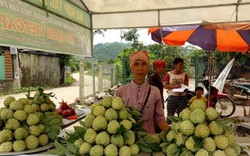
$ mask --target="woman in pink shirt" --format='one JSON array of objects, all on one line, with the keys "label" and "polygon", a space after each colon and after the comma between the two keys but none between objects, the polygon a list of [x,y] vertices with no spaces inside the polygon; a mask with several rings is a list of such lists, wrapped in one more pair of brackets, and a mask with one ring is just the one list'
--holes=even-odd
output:
[{"label": "woman in pink shirt", "polygon": [[116,96],[122,97],[124,104],[126,104],[130,107],[142,110],[142,119],[144,122],[143,128],[145,128],[146,129],[148,133],[155,133],[155,127],[158,126],[162,131],[166,131],[168,129],[168,125],[165,119],[164,112],[162,105],[162,100],[160,92],[158,88],[154,86],[150,86],[146,81],[145,78],[149,71],[149,67],[150,67],[148,55],[147,51],[139,51],[131,54],[130,59],[130,68],[133,75],[133,79],[131,83],[122,86],[117,89]]}]

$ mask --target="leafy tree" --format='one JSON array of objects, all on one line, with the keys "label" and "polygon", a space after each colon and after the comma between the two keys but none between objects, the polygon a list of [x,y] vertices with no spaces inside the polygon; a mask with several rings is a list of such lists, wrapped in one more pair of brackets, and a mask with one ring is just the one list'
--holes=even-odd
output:
[{"label": "leafy tree", "polygon": [[121,37],[123,39],[127,41],[132,42],[131,47],[138,50],[145,50],[146,47],[143,43],[139,42],[138,37],[139,39],[139,34],[136,32],[139,31],[135,28],[132,29],[126,32],[125,31]]},{"label": "leafy tree", "polygon": [[60,84],[63,84],[65,81],[65,75],[64,72],[65,74],[65,69],[66,65],[69,65],[69,63],[72,57],[72,55],[59,54],[60,62]]},{"label": "leafy tree", "polygon": [[93,31],[93,35],[98,34],[104,36],[105,36],[105,32],[108,30],[104,29],[96,29],[94,30]]}]

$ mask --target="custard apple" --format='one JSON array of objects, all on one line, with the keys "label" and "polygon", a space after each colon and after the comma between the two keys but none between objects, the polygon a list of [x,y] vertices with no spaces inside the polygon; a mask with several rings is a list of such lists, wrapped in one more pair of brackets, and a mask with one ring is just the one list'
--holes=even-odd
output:
[{"label": "custard apple", "polygon": [[94,144],[97,134],[94,129],[90,128],[88,128],[85,133],[84,136],[84,141],[85,141],[92,144],[93,142]]},{"label": "custard apple", "polygon": [[94,145],[90,150],[89,155],[92,156],[103,156],[104,152],[104,148],[102,146],[98,145]]},{"label": "custard apple", "polygon": [[111,138],[111,143],[119,147],[122,147],[124,144],[124,139],[122,135],[120,134],[114,134],[116,135],[112,135]]},{"label": "custard apple", "polygon": [[25,141],[21,140],[16,140],[15,142],[14,140],[13,146],[13,150],[16,152],[21,152],[25,150],[26,149],[26,145]]},{"label": "custard apple", "polygon": [[96,135],[95,141],[97,145],[106,146],[110,143],[110,138],[109,134],[105,131],[101,132]]},{"label": "custard apple", "polygon": [[193,110],[190,114],[190,118],[189,118],[192,123],[197,124],[203,123],[205,120],[205,114],[204,110],[200,109],[201,108],[197,108]]},{"label": "custard apple", "polygon": [[105,118],[106,117],[101,116],[97,116],[94,120],[92,124],[93,129],[96,131],[101,130],[105,130],[107,127],[107,122]]},{"label": "custard apple", "polygon": [[120,125],[118,121],[114,120],[113,120],[108,123],[107,130],[109,134],[113,134],[117,133],[118,128],[120,128]]},{"label": "custard apple", "polygon": [[180,126],[180,130],[184,135],[189,136],[193,134],[194,132],[194,128],[195,130],[193,123],[189,120],[185,120],[181,122]]},{"label": "custard apple", "polygon": [[105,107],[106,108],[111,108],[112,106],[112,97],[110,96],[105,96],[107,97],[103,97],[105,98],[101,100],[101,105]]},{"label": "custard apple", "polygon": [[208,137],[204,139],[202,143],[202,147],[206,150],[210,152],[214,152],[216,150],[216,146],[214,140],[210,137]]},{"label": "custard apple", "polygon": [[29,135],[28,130],[23,127],[21,127],[17,128],[14,132],[14,138],[17,140],[23,140],[24,139]]},{"label": "custard apple", "polygon": [[105,117],[107,121],[116,120],[118,119],[118,114],[113,108],[109,108],[105,113]]},{"label": "custard apple", "polygon": [[109,145],[105,147],[104,152],[105,156],[118,156],[118,148],[113,144],[109,144]]},{"label": "custard apple", "polygon": [[3,102],[4,105],[7,109],[9,107],[10,103],[16,100],[13,96],[9,96],[5,98]]},{"label": "custard apple", "polygon": [[113,97],[112,104],[112,108],[119,111],[120,110],[124,109],[125,107],[121,98],[119,97]]},{"label": "custard apple", "polygon": [[27,149],[32,150],[32,149],[36,149],[39,145],[39,140],[36,136],[32,135],[29,135],[25,140],[27,147]]},{"label": "custard apple", "polygon": [[79,152],[81,155],[84,155],[90,152],[90,150],[92,147],[92,145],[91,144],[87,142],[84,142],[80,145]]},{"label": "custard apple", "polygon": [[49,142],[49,138],[46,134],[42,134],[38,137],[39,141],[39,145],[44,146],[48,144]]},{"label": "custard apple", "polygon": [[131,156],[131,148],[130,150],[129,146],[122,146],[119,150],[119,156]]}]

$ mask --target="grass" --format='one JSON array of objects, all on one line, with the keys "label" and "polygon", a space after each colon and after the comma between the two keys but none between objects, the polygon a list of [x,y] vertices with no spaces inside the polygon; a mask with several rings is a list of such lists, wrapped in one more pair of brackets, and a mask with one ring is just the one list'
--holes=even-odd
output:
[{"label": "grass", "polygon": [[[1,93],[0,92],[0,96],[2,96],[12,94],[16,94],[26,92],[28,93],[28,91],[37,91],[37,87],[23,87],[21,88],[14,88],[7,91],[5,91]],[[43,87],[46,88],[50,88],[48,87]]]}]

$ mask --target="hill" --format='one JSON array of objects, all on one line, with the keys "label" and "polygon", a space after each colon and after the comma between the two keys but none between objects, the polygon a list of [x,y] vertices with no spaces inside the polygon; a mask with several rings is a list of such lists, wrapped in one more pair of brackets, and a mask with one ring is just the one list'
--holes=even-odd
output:
[{"label": "hill", "polygon": [[114,42],[112,43],[101,43],[94,45],[94,57],[98,58],[98,60],[106,60],[118,58],[116,57],[125,49],[130,47],[131,43],[124,43]]}]

